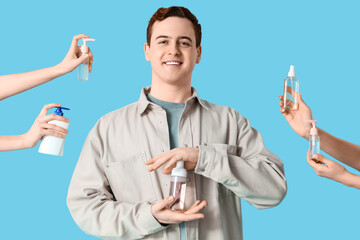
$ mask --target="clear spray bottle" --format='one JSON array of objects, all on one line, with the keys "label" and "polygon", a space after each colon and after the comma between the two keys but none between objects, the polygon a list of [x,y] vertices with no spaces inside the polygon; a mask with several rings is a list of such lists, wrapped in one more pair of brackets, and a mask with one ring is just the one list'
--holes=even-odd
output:
[{"label": "clear spray bottle", "polygon": [[[45,135],[47,136],[44,136],[40,145],[38,152],[57,156],[63,156],[64,142],[65,139],[49,135]],[[63,128],[68,129],[69,123],[61,121],[55,120],[49,121],[50,124],[54,124]],[[58,115],[63,116],[63,114],[62,110],[70,110],[69,108],[61,107],[56,107],[54,114]]]},{"label": "clear spray bottle", "polygon": [[173,196],[174,196],[175,200],[174,201],[170,207],[173,210],[180,210],[184,209],[185,198],[186,188],[187,172],[184,168],[184,161],[178,161],[175,168],[173,168],[171,175],[170,194],[168,195]]},{"label": "clear spray bottle", "polygon": [[298,108],[298,100],[297,102],[299,91],[299,80],[296,78],[295,73],[295,69],[294,65],[290,65],[290,71],[288,72],[288,76],[284,81],[284,93],[283,91],[284,106],[293,110],[297,110]]},{"label": "clear spray bottle", "polygon": [[316,124],[317,120],[308,120],[308,122],[312,123],[313,126],[310,131],[309,144],[310,145],[309,147],[310,159],[314,159],[313,156],[315,154],[319,154],[320,152],[320,138],[318,134],[318,129],[316,128]]},{"label": "clear spray bottle", "polygon": [[[88,75],[89,59],[87,59],[82,63],[80,64],[79,69],[79,80],[83,80],[84,81],[88,80]],[[95,39],[89,38],[82,38],[83,42],[83,44],[80,49],[81,50],[81,54],[80,56],[87,54],[89,50],[88,46],[86,45],[87,41],[95,41]]]}]

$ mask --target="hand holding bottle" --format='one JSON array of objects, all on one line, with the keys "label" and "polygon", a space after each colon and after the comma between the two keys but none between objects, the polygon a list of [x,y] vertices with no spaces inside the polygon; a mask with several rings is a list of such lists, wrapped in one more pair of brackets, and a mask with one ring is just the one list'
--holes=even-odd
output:
[{"label": "hand holding bottle", "polygon": [[80,48],[78,45],[78,40],[82,38],[88,38],[90,37],[84,34],[80,34],[75,36],[74,36],[72,41],[71,46],[66,56],[65,57],[62,61],[62,62],[57,65],[57,66],[63,75],[64,74],[71,72],[76,68],[82,63],[88,59],[89,59],[89,65],[88,70],[90,73],[92,69],[93,57],[90,48],[88,53],[84,55],[80,56],[81,54]]},{"label": "hand holding bottle", "polygon": [[[279,104],[281,108],[280,111],[294,131],[300,136],[306,139],[310,138],[309,137],[309,133],[311,128],[311,124],[307,121],[313,119],[311,110],[305,103],[302,98],[301,94],[299,94],[298,97],[298,101],[299,105],[297,110],[293,110],[289,108],[285,108],[283,102],[280,102]],[[279,96],[280,101],[284,100],[283,96]],[[293,102],[288,103],[291,105],[292,103]]]},{"label": "hand holding bottle", "polygon": [[159,201],[151,206],[151,211],[153,215],[160,223],[165,224],[177,224],[183,222],[191,221],[204,218],[204,214],[198,212],[202,209],[206,206],[207,206],[207,202],[205,201],[200,202],[198,199],[189,209],[183,210],[176,210],[174,211],[169,208],[175,199],[172,195],[168,197]]},{"label": "hand holding bottle", "polygon": [[316,174],[322,177],[324,177],[340,182],[344,179],[349,172],[348,172],[344,166],[334,161],[328,159],[322,155],[320,154],[315,154],[313,158],[315,159],[311,159],[308,151],[307,157],[307,161],[310,166],[315,170]]},{"label": "hand holding bottle", "polygon": [[52,104],[45,105],[38,116],[35,120],[32,126],[27,133],[24,134],[24,140],[27,148],[31,148],[35,146],[40,141],[42,137],[46,135],[50,135],[61,138],[65,138],[65,137],[68,132],[69,131],[54,124],[49,124],[48,121],[56,120],[66,122],[70,121],[65,117],[53,114],[47,115],[46,114],[48,110],[54,107],[60,107],[61,104],[52,103]]},{"label": "hand holding bottle", "polygon": [[161,154],[145,162],[145,165],[152,165],[148,167],[148,171],[151,172],[157,169],[163,165],[165,165],[162,171],[165,174],[170,174],[173,169],[176,165],[178,161],[184,161],[184,168],[187,170],[191,170],[195,168],[197,164],[199,156],[199,148],[195,147],[184,147],[180,148],[175,148],[167,152]]}]

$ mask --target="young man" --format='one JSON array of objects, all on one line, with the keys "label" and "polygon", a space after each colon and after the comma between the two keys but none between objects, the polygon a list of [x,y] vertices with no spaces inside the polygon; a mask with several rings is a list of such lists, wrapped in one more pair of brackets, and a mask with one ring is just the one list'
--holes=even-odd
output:
[{"label": "young man", "polygon": [[[142,90],[139,101],[108,114],[101,118],[89,134],[79,159],[69,188],[68,199],[68,206],[75,221],[86,233],[107,239],[242,239],[241,208],[239,198],[243,198],[258,208],[268,208],[278,205],[286,194],[286,182],[281,161],[264,147],[263,140],[260,134],[249,126],[249,122],[232,108],[215,105],[200,99],[195,90],[191,85],[191,77],[195,64],[200,62],[201,54],[201,27],[196,18],[190,11],[182,7],[171,7],[166,9],[160,8],[150,20],[147,31],[147,42],[144,49],[146,60],[150,61],[152,69],[152,85]],[[173,211],[168,208],[175,199],[169,196],[170,178],[169,174],[177,161],[185,161],[188,178],[184,211]],[[203,199],[202,203],[195,199]]]}]

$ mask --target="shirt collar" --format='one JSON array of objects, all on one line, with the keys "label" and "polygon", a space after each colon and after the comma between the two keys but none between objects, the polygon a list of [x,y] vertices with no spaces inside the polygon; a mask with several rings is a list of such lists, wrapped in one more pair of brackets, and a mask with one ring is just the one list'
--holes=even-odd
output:
[{"label": "shirt collar", "polygon": [[[146,87],[144,87],[141,92],[140,97],[138,103],[138,114],[140,115],[147,109],[150,104],[153,104],[147,99],[146,95],[150,92],[150,86]],[[191,87],[192,92],[192,96],[186,101],[186,103],[190,101],[197,100],[197,102],[199,102],[201,106],[207,110],[209,109],[207,102],[200,99],[195,89],[196,88]]]}]

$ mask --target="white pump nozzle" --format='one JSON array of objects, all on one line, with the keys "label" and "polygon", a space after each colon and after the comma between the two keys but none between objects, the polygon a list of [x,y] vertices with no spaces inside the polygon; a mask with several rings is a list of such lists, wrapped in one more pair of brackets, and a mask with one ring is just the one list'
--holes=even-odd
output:
[{"label": "white pump nozzle", "polygon": [[186,179],[187,175],[187,172],[185,168],[184,170],[184,161],[177,161],[176,166],[176,167],[172,169],[172,171],[171,175],[174,176],[185,177]]},{"label": "white pump nozzle", "polygon": [[312,123],[313,126],[310,131],[310,135],[314,135],[312,136],[318,135],[318,129],[316,128],[316,124],[317,120],[307,120],[307,122]]},{"label": "white pump nozzle", "polygon": [[295,77],[295,69],[294,65],[290,65],[290,69],[288,73],[288,77]]},{"label": "white pump nozzle", "polygon": [[80,49],[81,49],[81,52],[84,53],[88,53],[88,46],[86,45],[87,41],[95,41],[95,39],[89,38],[82,38],[83,42],[83,44]]}]

